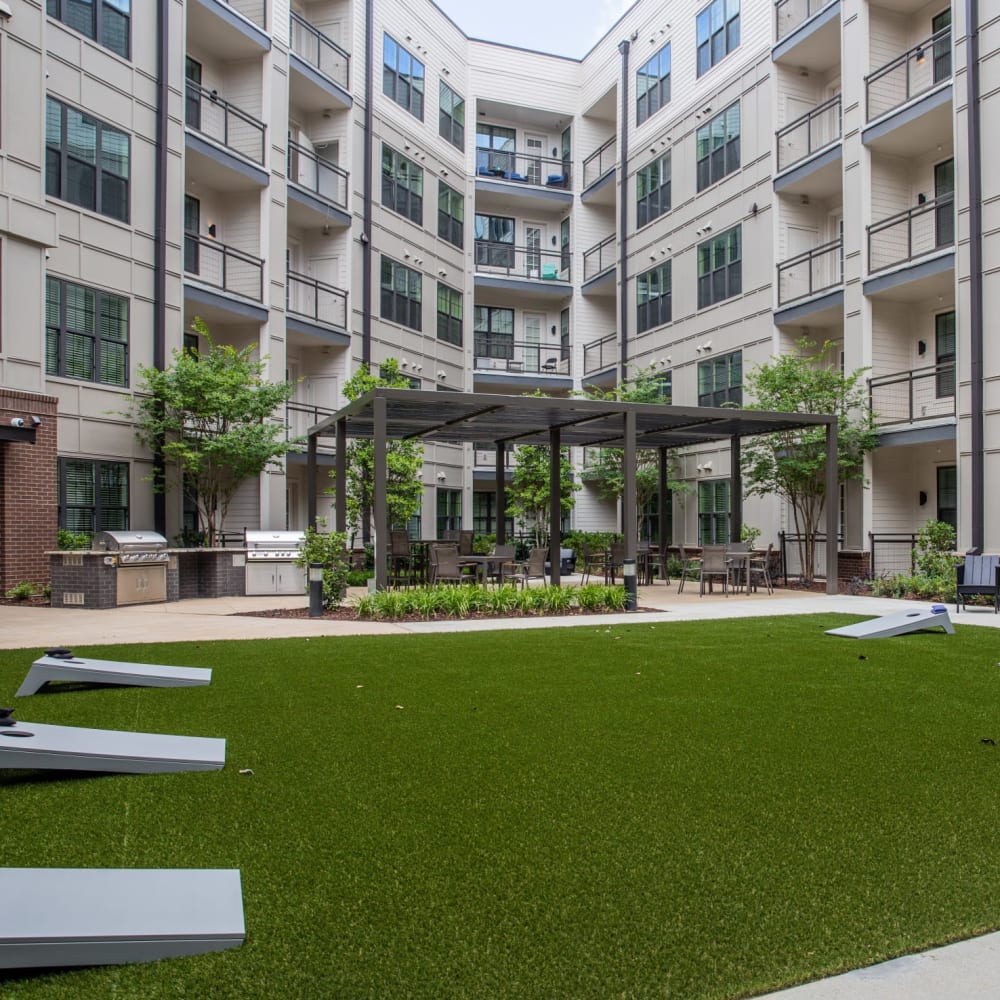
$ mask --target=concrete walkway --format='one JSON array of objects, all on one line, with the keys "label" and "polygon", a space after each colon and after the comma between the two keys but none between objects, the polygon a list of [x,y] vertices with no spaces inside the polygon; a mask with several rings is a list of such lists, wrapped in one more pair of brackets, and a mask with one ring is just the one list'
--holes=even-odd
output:
[{"label": "concrete walkway", "polygon": [[[76,647],[103,644],[356,635],[413,635],[433,632],[566,627],[720,619],[833,612],[863,616],[879,616],[912,606],[904,602],[868,597],[833,596],[778,590],[773,594],[698,597],[697,586],[688,584],[685,594],[677,594],[675,585],[655,585],[639,589],[639,607],[657,609],[648,613],[535,619],[395,623],[247,617],[236,613],[308,605],[306,597],[253,597],[195,600],[93,611],[42,607],[0,606],[0,649],[24,649],[34,658],[41,650],[60,645]],[[1000,933],[995,933],[767,995],[782,1000],[993,1000],[1000,997]],[[956,624],[1000,628],[1000,616],[986,608],[950,615]]]}]

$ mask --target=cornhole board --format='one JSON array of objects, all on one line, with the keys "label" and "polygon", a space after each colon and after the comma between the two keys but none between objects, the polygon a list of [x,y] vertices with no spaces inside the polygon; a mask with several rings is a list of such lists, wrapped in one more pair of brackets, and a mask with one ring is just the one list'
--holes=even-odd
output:
[{"label": "cornhole board", "polygon": [[225,739],[80,728],[18,721],[14,726],[0,726],[0,768],[52,769],[126,773],[161,773],[187,771],[204,771],[222,769],[225,761]]},{"label": "cornhole board", "polygon": [[134,663],[75,657],[62,657],[46,655],[35,660],[16,694],[18,698],[36,693],[48,681],[88,682],[137,686],[172,687],[206,685],[211,681],[211,669]]},{"label": "cornhole board", "polygon": [[239,870],[18,868],[0,868],[0,883],[5,901],[0,907],[0,969],[119,964],[193,955],[239,947],[246,938]]},{"label": "cornhole board", "polygon": [[897,612],[874,619],[825,631],[829,635],[856,638],[879,638],[890,637],[939,626],[948,634],[954,634],[954,627],[950,620],[947,609],[944,605],[936,604],[929,609],[913,609]]}]

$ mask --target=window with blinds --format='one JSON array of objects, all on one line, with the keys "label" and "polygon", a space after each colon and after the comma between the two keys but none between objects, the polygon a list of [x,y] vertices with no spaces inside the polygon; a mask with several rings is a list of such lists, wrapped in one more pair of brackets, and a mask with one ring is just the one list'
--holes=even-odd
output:
[{"label": "window with blinds", "polygon": [[698,506],[699,540],[700,545],[717,544],[729,544],[730,500],[731,481],[727,479],[698,482]]},{"label": "window with blinds", "polygon": [[58,525],[70,531],[90,533],[107,530],[127,530],[129,526],[129,463],[97,461],[73,458],[59,458],[58,463]]},{"label": "window with blinds", "polygon": [[46,374],[124,387],[128,385],[129,304],[128,298],[52,277],[46,277]]}]

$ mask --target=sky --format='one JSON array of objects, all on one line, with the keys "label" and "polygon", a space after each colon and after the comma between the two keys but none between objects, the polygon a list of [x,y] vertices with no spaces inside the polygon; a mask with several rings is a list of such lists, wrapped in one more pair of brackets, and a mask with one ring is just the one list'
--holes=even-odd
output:
[{"label": "sky", "polygon": [[634,0],[502,0],[492,3],[487,0],[434,0],[468,36],[581,59],[631,5]]}]

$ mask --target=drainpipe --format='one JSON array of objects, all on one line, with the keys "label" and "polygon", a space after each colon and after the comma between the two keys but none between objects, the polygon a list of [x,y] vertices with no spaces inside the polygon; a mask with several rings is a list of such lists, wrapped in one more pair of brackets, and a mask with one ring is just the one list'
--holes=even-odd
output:
[{"label": "drainpipe", "polygon": [[622,40],[618,47],[621,54],[621,132],[619,144],[620,177],[621,193],[620,197],[619,240],[619,279],[620,373],[619,382],[623,382],[627,377],[628,355],[627,255],[628,211],[627,185],[628,161],[629,63],[630,40]]},{"label": "drainpipe", "polygon": [[[169,85],[168,74],[169,0],[158,0],[156,140],[154,228],[153,349],[153,367],[162,371],[166,363],[166,278],[167,200],[168,112]],[[166,496],[161,490],[153,493],[154,530],[166,536]],[[163,484],[165,472],[161,440],[153,450],[153,477],[156,484]]]},{"label": "drainpipe", "polygon": [[984,453],[983,312],[983,267],[982,174],[981,170],[978,0],[966,0],[965,37],[967,109],[967,160],[969,167],[970,351],[971,469],[971,545],[983,551],[985,543],[984,519],[985,497]]},{"label": "drainpipe", "polygon": [[373,123],[374,36],[373,29],[374,0],[366,0],[365,48],[366,52],[363,173],[363,228],[361,236],[362,249],[362,361],[367,371],[371,361],[372,318],[371,313],[372,279],[371,239],[372,235],[372,157]]}]

